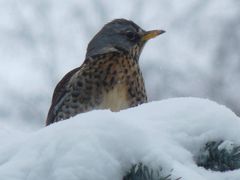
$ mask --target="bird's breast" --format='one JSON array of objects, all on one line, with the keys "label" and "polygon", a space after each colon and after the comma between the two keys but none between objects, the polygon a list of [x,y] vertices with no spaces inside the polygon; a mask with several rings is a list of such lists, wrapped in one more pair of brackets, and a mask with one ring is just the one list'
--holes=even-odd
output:
[{"label": "bird's breast", "polygon": [[127,88],[126,84],[119,82],[110,90],[107,92],[106,90],[103,94],[103,98],[102,102],[99,107],[101,109],[109,109],[114,112],[121,111],[119,110],[125,109],[129,107],[129,104],[127,96]]}]

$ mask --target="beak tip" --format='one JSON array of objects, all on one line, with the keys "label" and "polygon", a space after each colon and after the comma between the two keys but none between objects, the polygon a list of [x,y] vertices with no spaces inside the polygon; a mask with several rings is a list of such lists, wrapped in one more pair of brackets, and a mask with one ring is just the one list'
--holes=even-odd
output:
[{"label": "beak tip", "polygon": [[167,31],[163,30],[159,30],[159,35],[165,33]]},{"label": "beak tip", "polygon": [[142,38],[143,41],[147,41],[148,40],[156,37],[157,36],[166,32],[165,30],[153,30],[145,32]]}]

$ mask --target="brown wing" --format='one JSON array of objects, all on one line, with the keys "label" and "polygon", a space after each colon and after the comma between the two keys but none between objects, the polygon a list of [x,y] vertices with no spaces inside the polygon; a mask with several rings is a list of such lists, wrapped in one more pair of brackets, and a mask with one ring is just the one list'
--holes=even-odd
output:
[{"label": "brown wing", "polygon": [[66,86],[72,76],[79,70],[80,70],[80,67],[76,68],[67,73],[57,85],[55,89],[53,94],[51,106],[48,113],[46,122],[46,126],[54,122],[55,117],[55,113],[54,112],[58,110],[54,109],[56,106],[60,101],[66,92]]}]

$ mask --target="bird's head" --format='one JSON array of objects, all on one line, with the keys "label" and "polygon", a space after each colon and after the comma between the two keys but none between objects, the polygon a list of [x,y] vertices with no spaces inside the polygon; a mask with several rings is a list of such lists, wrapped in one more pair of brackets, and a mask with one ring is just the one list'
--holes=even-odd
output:
[{"label": "bird's head", "polygon": [[165,32],[164,30],[158,30],[146,31],[141,28],[133,22],[125,19],[116,19],[105,25],[94,37],[90,42],[88,46],[87,51],[86,57],[92,56],[95,55],[102,54],[114,51],[124,51],[130,53],[138,58],[140,54],[142,49],[147,41]]}]

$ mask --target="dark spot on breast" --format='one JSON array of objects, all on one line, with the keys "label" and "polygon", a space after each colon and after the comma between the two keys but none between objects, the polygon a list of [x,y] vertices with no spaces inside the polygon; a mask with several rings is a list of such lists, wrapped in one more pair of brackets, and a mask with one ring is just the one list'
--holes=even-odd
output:
[{"label": "dark spot on breast", "polygon": [[114,64],[110,63],[107,68],[107,71],[111,71],[110,70],[113,65]]},{"label": "dark spot on breast", "polygon": [[79,96],[80,94],[80,92],[76,90],[72,91],[72,96],[75,97]]},{"label": "dark spot on breast", "polygon": [[98,68],[95,67],[93,70],[94,73],[97,73],[98,72]]},{"label": "dark spot on breast", "polygon": [[77,109],[78,108],[78,104],[76,102],[75,104],[71,104],[71,106],[73,109]]},{"label": "dark spot on breast", "polygon": [[70,98],[68,96],[65,100],[65,102],[69,102],[70,100]]},{"label": "dark spot on breast", "polygon": [[64,112],[67,116],[70,115],[70,111],[68,110],[67,110]]},{"label": "dark spot on breast", "polygon": [[93,90],[92,89],[92,86],[88,86],[85,88],[89,91]]},{"label": "dark spot on breast", "polygon": [[82,99],[84,103],[86,103],[90,101],[90,96],[86,94],[87,95],[82,98]]},{"label": "dark spot on breast", "polygon": [[115,78],[113,77],[111,77],[110,84],[113,85]]},{"label": "dark spot on breast", "polygon": [[96,82],[96,86],[99,87],[100,87],[100,83],[98,82]]},{"label": "dark spot on breast", "polygon": [[77,81],[77,85],[80,87],[84,86],[83,85],[83,83],[81,81]]},{"label": "dark spot on breast", "polygon": [[82,76],[85,76],[83,77],[87,76],[87,75],[86,71],[83,71]]},{"label": "dark spot on breast", "polygon": [[130,97],[134,97],[135,96],[131,88],[128,89],[128,95],[129,93]]},{"label": "dark spot on breast", "polygon": [[103,86],[107,86],[108,85],[106,81],[103,81]]},{"label": "dark spot on breast", "polygon": [[75,97],[72,101],[72,103],[77,103],[77,99]]},{"label": "dark spot on breast", "polygon": [[137,86],[140,86],[139,79],[137,77]]},{"label": "dark spot on breast", "polygon": [[100,77],[100,75],[99,74],[95,74],[94,77],[95,79],[99,79]]},{"label": "dark spot on breast", "polygon": [[137,74],[137,72],[135,70],[133,73],[133,76],[136,76]]},{"label": "dark spot on breast", "polygon": [[97,63],[98,62],[94,60],[91,62],[93,67],[94,66],[97,64]]},{"label": "dark spot on breast", "polygon": [[87,84],[91,84],[92,82],[90,79],[86,78],[85,81]]},{"label": "dark spot on breast", "polygon": [[141,102],[141,98],[139,97],[135,100],[137,100],[137,102]]},{"label": "dark spot on breast", "polygon": [[61,114],[60,114],[57,119],[59,120],[63,119],[63,115]]}]

